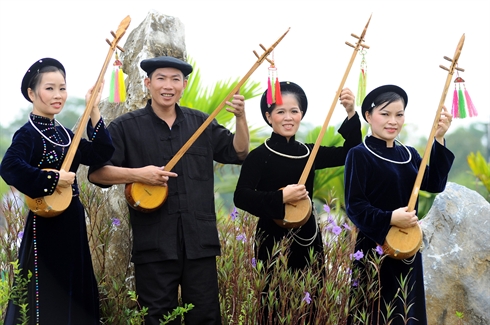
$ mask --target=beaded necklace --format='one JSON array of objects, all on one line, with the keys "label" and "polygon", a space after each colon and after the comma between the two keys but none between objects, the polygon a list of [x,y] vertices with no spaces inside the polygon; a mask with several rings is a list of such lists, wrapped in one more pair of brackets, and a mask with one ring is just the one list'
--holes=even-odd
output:
[{"label": "beaded necklace", "polygon": [[366,144],[365,141],[368,135],[366,135],[363,140],[363,144],[368,151],[375,156],[381,159],[392,163],[399,164],[405,164],[411,161],[412,156],[410,150],[402,143],[397,139],[395,138],[396,143],[397,142],[407,150],[409,156],[407,160],[402,162],[398,161],[391,160],[387,158],[381,156],[372,151]]},{"label": "beaded necklace", "polygon": [[310,150],[304,143],[297,141],[299,143],[305,147],[307,151],[308,152],[304,155],[300,156],[294,156],[285,154],[274,150],[267,145],[267,141],[268,141],[271,139],[269,138],[264,141],[264,143],[265,147],[272,152],[280,156],[292,159],[302,159],[308,157],[309,153],[310,155]]},{"label": "beaded necklace", "polygon": [[29,115],[28,119],[33,128],[43,137],[48,141],[54,145],[57,146],[64,147],[68,147],[71,143],[71,138],[68,132],[61,123],[60,123],[55,119],[54,118],[55,129],[56,131],[56,124],[58,124],[65,132],[68,138],[69,139],[67,144],[60,144],[51,140],[41,131],[36,127],[30,116]]}]

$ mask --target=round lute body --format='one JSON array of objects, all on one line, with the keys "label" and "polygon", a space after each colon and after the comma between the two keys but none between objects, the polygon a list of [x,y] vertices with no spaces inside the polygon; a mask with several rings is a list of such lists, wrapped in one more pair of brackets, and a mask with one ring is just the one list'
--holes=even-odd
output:
[{"label": "round lute body", "polygon": [[392,226],[387,235],[383,247],[383,252],[389,256],[395,259],[407,259],[415,255],[422,246],[423,235],[421,228],[417,222],[416,226],[408,228],[401,228],[394,226]]},{"label": "round lute body", "polygon": [[285,215],[284,219],[273,219],[276,224],[284,228],[296,228],[300,227],[306,223],[309,219],[311,215],[312,211],[312,204],[310,198],[298,201],[285,204]]},{"label": "round lute body", "polygon": [[[72,186],[66,187],[56,187],[55,191],[50,195],[42,197],[35,198],[31,198],[26,195],[25,200],[28,207],[33,213],[40,216],[49,218],[57,216],[67,209],[71,202],[73,193]],[[49,171],[54,169],[43,169]]]},{"label": "round lute body", "polygon": [[137,210],[145,213],[149,213],[159,209],[163,204],[165,202],[168,195],[168,187],[150,185],[141,183],[131,183],[125,185],[125,197],[128,204],[133,208]]},{"label": "round lute body", "polygon": [[[453,59],[446,57],[443,58],[452,62],[449,69],[440,65],[440,67],[448,71],[447,77],[440,100],[437,112],[436,112],[429,137],[412,191],[408,205],[407,211],[414,211],[423,178],[430,154],[432,146],[444,103],[452,76],[455,70],[464,71],[456,66],[464,43],[465,35],[463,34],[457,46]],[[410,228],[400,228],[392,226],[382,246],[385,254],[394,259],[406,259],[415,255],[422,246],[423,232],[418,224]]]}]

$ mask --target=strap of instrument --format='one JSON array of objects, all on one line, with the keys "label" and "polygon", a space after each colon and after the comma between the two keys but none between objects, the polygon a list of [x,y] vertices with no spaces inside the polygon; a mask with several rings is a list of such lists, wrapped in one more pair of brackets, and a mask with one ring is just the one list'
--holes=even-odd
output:
[{"label": "strap of instrument", "polygon": [[371,19],[372,14],[362,32],[360,37],[354,34],[350,34],[358,40],[355,46],[348,42],[346,42],[347,45],[353,47],[354,49],[349,62],[339,86],[325,121],[315,143],[299,181],[298,184],[303,185],[305,184],[322,141],[324,135],[328,126],[329,122],[337,103],[337,101],[343,88],[357,53],[361,47],[369,49],[369,46],[363,43],[366,32]]}]

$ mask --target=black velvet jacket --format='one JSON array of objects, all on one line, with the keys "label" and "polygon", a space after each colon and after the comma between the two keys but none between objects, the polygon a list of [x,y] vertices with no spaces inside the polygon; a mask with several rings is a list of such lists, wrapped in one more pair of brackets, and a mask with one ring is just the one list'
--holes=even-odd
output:
[{"label": "black velvet jacket", "polygon": [[[311,217],[301,228],[291,230],[280,227],[272,219],[284,219],[285,209],[282,193],[279,189],[290,184],[297,184],[308,160],[308,156],[301,159],[293,159],[274,154],[263,144],[250,152],[242,166],[234,197],[235,206],[259,218],[255,239],[259,241],[257,258],[266,261],[275,242],[292,233],[296,235],[290,249],[289,265],[294,268],[305,267],[309,249],[313,247],[317,251],[321,251],[322,247],[321,235],[317,228],[315,217]],[[340,166],[344,165],[345,160],[348,150],[361,142],[360,121],[357,112],[350,120],[345,120],[339,130],[345,141],[342,147],[320,147],[316,156],[305,185],[310,197],[313,192],[314,174],[316,169]],[[292,138],[288,142],[287,139],[273,132],[266,144],[275,151],[292,156],[304,156],[307,151],[304,145]],[[311,149],[315,144],[305,144]]]},{"label": "black velvet jacket", "polygon": [[[407,147],[411,154],[411,160],[405,164],[398,164],[386,161],[377,157],[367,150],[363,143],[348,152],[345,168],[345,197],[347,212],[349,217],[359,230],[356,247],[356,251],[361,250],[366,255],[376,247],[377,243],[382,245],[390,228],[391,217],[393,210],[407,206],[409,201],[422,158],[413,147]],[[380,271],[381,292],[382,300],[382,312],[386,314],[384,302],[388,303],[392,301],[396,307],[394,314],[403,313],[403,305],[400,298],[394,298],[400,288],[399,281],[401,276],[405,277],[409,276],[408,286],[411,290],[407,300],[414,304],[410,309],[408,317],[415,317],[418,321],[411,320],[408,324],[427,324],[426,314],[422,259],[420,251],[411,263],[386,257],[382,263]],[[446,148],[434,140],[430,158],[430,166],[426,167],[420,190],[436,193],[443,191],[455,156]],[[388,148],[385,141],[370,136],[365,142],[373,152],[385,158],[400,162],[407,161],[409,157],[407,149],[400,145]],[[397,317],[392,324],[404,324],[401,318]],[[376,325],[376,316],[371,323]]]}]

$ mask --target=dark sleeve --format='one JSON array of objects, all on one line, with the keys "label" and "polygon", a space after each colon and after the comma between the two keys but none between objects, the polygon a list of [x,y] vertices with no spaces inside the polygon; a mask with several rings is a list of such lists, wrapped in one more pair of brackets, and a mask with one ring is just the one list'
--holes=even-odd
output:
[{"label": "dark sleeve", "polygon": [[54,170],[50,171],[40,169],[40,168],[31,166],[30,163],[36,144],[36,140],[26,129],[21,129],[15,133],[11,144],[4,156],[0,166],[0,174],[7,184],[12,186],[24,194],[32,198],[42,197],[53,193],[57,185],[59,176],[58,172]]},{"label": "dark sleeve", "polygon": [[106,128],[102,118],[98,122],[94,128],[90,120],[88,123],[87,128],[88,141],[87,139],[81,139],[79,149],[81,151],[82,155],[81,163],[89,166],[102,164],[111,159],[114,152],[114,148],[110,134]]},{"label": "dark sleeve", "polygon": [[283,219],[285,212],[282,190],[268,191],[263,191],[256,189],[259,182],[263,176],[263,167],[264,161],[256,149],[251,151],[243,163],[237,185],[234,195],[234,203],[236,207],[245,211],[253,215],[261,218],[276,219]]},{"label": "dark sleeve", "polygon": [[369,169],[370,162],[365,159],[365,155],[359,150],[354,149],[349,152],[347,156],[344,172],[345,190],[345,197],[346,211],[348,216],[355,226],[369,238],[379,244],[383,244],[390,227],[392,211],[385,211],[372,206],[369,199],[366,195],[368,177],[373,171]]},{"label": "dark sleeve", "polygon": [[427,191],[433,193],[439,193],[444,191],[447,181],[450,170],[455,157],[453,153],[444,146],[435,140],[431,150],[429,166],[427,166],[424,173],[424,177],[421,186],[421,190]]},{"label": "dark sleeve", "polygon": [[234,134],[229,131],[228,129],[221,125],[214,119],[211,123],[213,143],[213,160],[223,164],[241,164],[242,162],[238,157],[235,149],[233,145]]},{"label": "dark sleeve", "polygon": [[331,167],[344,166],[348,151],[359,144],[360,144],[362,140],[361,125],[357,111],[351,119],[345,119],[338,131],[345,140],[342,147],[328,147],[324,146],[320,148],[315,159],[315,169],[321,169]]},{"label": "dark sleeve", "polygon": [[[97,164],[91,165],[88,171],[87,176],[90,181],[89,177],[91,173],[106,165],[109,165],[121,167],[125,167],[125,157],[124,159],[125,151],[125,144],[123,140],[123,130],[120,125],[120,124],[113,120],[107,128],[106,132],[108,132],[112,140],[112,144],[114,149],[112,155],[110,159],[104,162]],[[91,183],[102,188],[108,188],[112,185],[105,185],[91,182]]]}]

